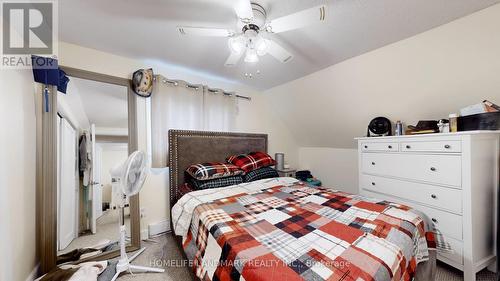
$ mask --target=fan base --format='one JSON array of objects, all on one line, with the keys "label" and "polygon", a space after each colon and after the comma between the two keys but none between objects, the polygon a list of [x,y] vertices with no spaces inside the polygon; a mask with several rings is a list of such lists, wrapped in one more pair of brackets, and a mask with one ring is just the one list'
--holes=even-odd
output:
[{"label": "fan base", "polygon": [[111,281],[115,281],[121,273],[128,271],[132,274],[135,273],[142,273],[149,272],[162,273],[166,270],[160,268],[156,268],[134,265],[130,264],[135,258],[143,252],[146,248],[141,248],[140,250],[131,257],[129,258],[125,255],[124,257],[122,256],[116,266],[116,272]]}]

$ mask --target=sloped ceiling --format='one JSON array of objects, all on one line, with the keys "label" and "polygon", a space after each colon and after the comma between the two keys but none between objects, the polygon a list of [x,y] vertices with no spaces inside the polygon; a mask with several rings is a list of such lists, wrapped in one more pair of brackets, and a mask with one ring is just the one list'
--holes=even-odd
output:
[{"label": "sloped ceiling", "polygon": [[78,122],[82,129],[88,129],[90,124],[94,124],[98,127],[127,129],[128,125],[128,120],[127,91],[126,87],[104,83],[72,77],[71,76],[66,95],[59,93],[60,99],[66,103],[70,114],[76,119],[75,122]]},{"label": "sloped ceiling", "polygon": [[[290,50],[295,55],[295,59],[283,65],[270,56],[263,57],[257,65],[246,64],[242,62],[235,68],[228,68],[223,65],[229,53],[226,38],[191,37],[179,35],[176,25],[187,25],[235,28],[237,20],[233,10],[235,4],[235,0],[153,0],[143,1],[121,0],[59,0],[59,31],[61,40],[67,42],[132,58],[156,61],[171,65],[193,69],[209,76],[221,78],[262,90],[285,83],[337,63],[441,25],[499,2],[499,0],[295,0],[280,1],[276,0],[254,0],[265,8],[270,19],[285,15],[321,4],[328,4],[328,21],[323,24],[275,35],[271,37]],[[245,78],[244,72],[258,70],[262,73],[251,79]],[[174,78],[175,73],[163,73]]]},{"label": "sloped ceiling", "polygon": [[366,135],[366,126],[373,117],[386,116],[394,122],[400,120],[407,124],[414,124],[419,120],[446,118],[449,113],[458,113],[460,108],[488,99],[500,105],[500,38],[498,31],[500,24],[500,4],[432,30],[343,62],[315,73],[264,92],[264,96],[268,98],[278,116],[284,121],[300,146],[315,147],[355,148],[354,137]]}]

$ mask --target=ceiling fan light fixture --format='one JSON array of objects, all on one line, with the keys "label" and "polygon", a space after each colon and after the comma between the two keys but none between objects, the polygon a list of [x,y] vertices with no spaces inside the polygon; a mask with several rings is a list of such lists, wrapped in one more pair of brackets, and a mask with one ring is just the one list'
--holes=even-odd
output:
[{"label": "ceiling fan light fixture", "polygon": [[210,36],[213,37],[224,37],[228,39],[227,43],[230,53],[224,64],[227,67],[235,67],[244,55],[244,62],[253,63],[259,62],[259,57],[269,55],[282,63],[286,63],[293,59],[293,55],[286,49],[266,35],[274,33],[281,33],[299,29],[308,26],[326,22],[327,18],[328,5],[321,5],[309,8],[290,14],[268,20],[266,11],[263,6],[248,0],[232,0],[231,2],[235,10],[238,19],[236,30],[223,28],[183,26],[178,26],[179,32],[184,35]]},{"label": "ceiling fan light fixture", "polygon": [[254,46],[256,51],[259,56],[262,56],[266,54],[267,52],[268,47],[265,39],[259,36],[257,40],[255,42],[255,46]]},{"label": "ceiling fan light fixture", "polygon": [[254,49],[248,49],[245,56],[244,61],[250,63],[255,63],[259,61],[259,58],[256,50]]},{"label": "ceiling fan light fixture", "polygon": [[244,50],[246,47],[245,40],[240,36],[236,37],[233,37],[229,38],[228,42],[229,48],[233,53],[239,54],[244,51]]}]

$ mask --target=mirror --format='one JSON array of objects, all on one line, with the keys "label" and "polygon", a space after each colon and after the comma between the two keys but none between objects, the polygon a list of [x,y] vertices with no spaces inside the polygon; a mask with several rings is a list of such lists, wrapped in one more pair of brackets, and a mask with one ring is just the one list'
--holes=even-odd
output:
[{"label": "mirror", "polygon": [[[110,170],[126,161],[129,154],[135,150],[130,144],[135,137],[135,130],[131,130],[129,118],[135,118],[135,114],[129,114],[129,104],[130,96],[129,81],[125,79],[118,84],[119,78],[110,79],[111,83],[105,82],[109,77],[84,71],[64,68],[70,79],[66,94],[57,92],[57,119],[56,123],[57,175],[56,202],[57,214],[56,249],[57,253],[56,264],[106,258],[118,255],[119,225],[119,207],[123,205],[121,188],[112,180]],[[133,197],[124,202],[125,222],[127,229],[127,235],[134,246],[129,249],[138,248],[139,239],[138,226],[139,222],[138,199]]]}]

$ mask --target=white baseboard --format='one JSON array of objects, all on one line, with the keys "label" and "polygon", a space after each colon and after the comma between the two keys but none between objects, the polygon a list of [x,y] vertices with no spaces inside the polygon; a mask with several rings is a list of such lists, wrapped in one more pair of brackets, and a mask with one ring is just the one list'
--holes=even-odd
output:
[{"label": "white baseboard", "polygon": [[149,235],[150,237],[153,236],[170,231],[170,221],[168,220],[164,220],[159,222],[153,223],[148,225]]},{"label": "white baseboard", "polygon": [[36,279],[37,278],[39,266],[40,264],[38,263],[33,269],[31,273],[30,273],[26,279],[26,281],[32,281]]}]

